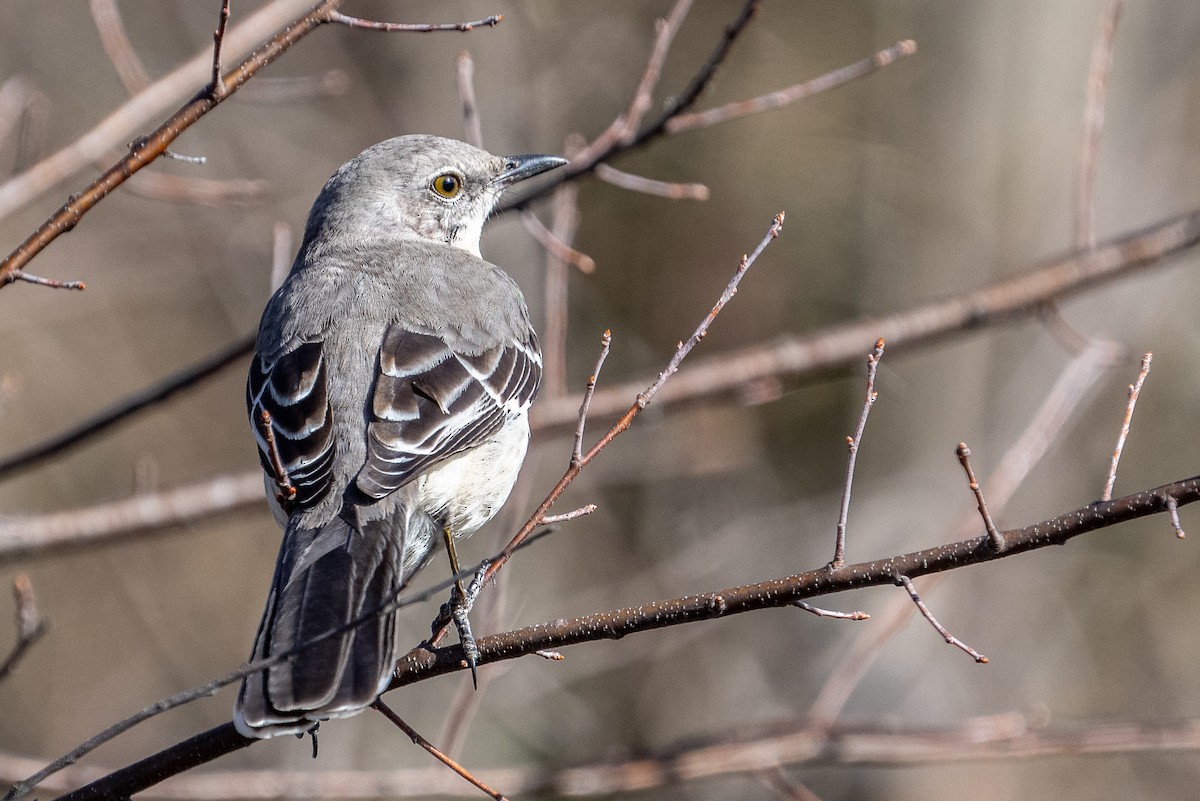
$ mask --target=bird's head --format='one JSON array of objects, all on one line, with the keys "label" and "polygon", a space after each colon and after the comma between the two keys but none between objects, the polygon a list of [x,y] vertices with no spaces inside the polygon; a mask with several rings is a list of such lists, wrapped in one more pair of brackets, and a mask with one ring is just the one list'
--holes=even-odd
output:
[{"label": "bird's head", "polygon": [[461,248],[478,256],[483,224],[493,210],[504,190],[516,183],[567,163],[565,159],[544,155],[496,156],[462,142],[428,135],[408,135],[390,139],[370,147],[342,166],[329,180],[313,205],[305,235],[305,248],[331,235],[343,244],[390,235],[415,236]]}]

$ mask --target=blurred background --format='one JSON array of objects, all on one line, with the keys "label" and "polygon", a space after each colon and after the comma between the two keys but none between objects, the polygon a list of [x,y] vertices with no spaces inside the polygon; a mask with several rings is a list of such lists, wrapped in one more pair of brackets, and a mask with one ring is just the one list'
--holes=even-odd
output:
[{"label": "blurred background", "polygon": [[[698,109],[793,85],[911,37],[919,53],[859,81],[778,110],[659,140],[614,165],[649,178],[707,184],[708,201],[672,201],[581,180],[576,246],[596,260],[594,275],[569,274],[568,392],[581,391],[606,327],[614,341],[600,384],[653,379],[781,209],[788,222],[693,357],[697,360],[842,321],[897,311],[990,282],[1071,249],[1073,191],[1090,54],[1103,1],[965,3],[766,0]],[[181,204],[121,188],[30,264],[31,273],[88,283],[82,294],[17,284],[0,293],[0,455],[29,445],[252,332],[270,291],[274,229],[281,222],[298,236],[311,202],[332,170],[370,144],[406,132],[464,135],[454,62],[464,47],[473,54],[485,145],[495,153],[562,152],[569,133],[595,137],[627,105],[668,2],[349,2],[346,13],[399,22],[459,21],[502,12],[502,25],[465,34],[397,35],[330,26],[309,36],[175,142],[173,151],[208,158],[204,167],[162,160],[148,169],[186,181],[261,181],[252,197]],[[822,566],[831,555],[849,435],[860,413],[864,380],[860,368],[646,412],[566,493],[559,512],[594,501],[600,510],[520,554],[505,574],[497,630],[756,581]],[[1121,721],[1161,723],[1198,717],[1200,553],[1160,516],[1089,535],[1055,548],[953,573],[926,600],[951,631],[992,659],[980,667],[916,618],[885,644],[840,715],[846,723],[928,727],[1016,712],[1054,727]],[[46,761],[142,706],[231,670],[248,656],[273,567],[279,532],[263,505],[101,547],[0,562],[0,583],[28,573],[51,629],[0,688],[0,753]],[[867,623],[819,619],[792,608],[568,648],[565,663],[528,659],[490,667],[461,756],[486,781],[489,767],[566,765],[638,755],[741,726],[801,720]],[[1074,355],[1033,318],[886,353],[858,463],[847,559],[859,562],[942,543],[973,504],[953,449],[966,440],[984,477],[1019,436]],[[996,522],[1007,529],[1050,517],[1097,499],[1141,353],[1155,353],[1116,486],[1118,496],[1196,474],[1198,254],[1192,253],[1063,302],[1062,316],[1084,334],[1122,343],[1124,357],[1096,383]],[[1200,5],[1186,0],[1128,2],[1116,35],[1095,195],[1095,230],[1102,241],[1197,208],[1200,189]],[[192,391],[51,462],[0,481],[0,515],[15,518],[78,508],[255,469],[257,461],[243,406],[244,361]],[[809,765],[788,773],[825,799],[1187,798],[1200,778],[1200,754],[1184,751],[879,766]],[[0,168],[15,174],[87,132],[128,99],[85,3],[0,3],[0,81],[20,80],[26,109],[0,144]],[[376,714],[324,726],[318,761],[292,737],[259,744],[201,770],[283,767],[290,771],[427,767],[430,760]],[[127,35],[153,81],[210,45],[219,2],[119,3]],[[560,427],[536,432],[522,480],[504,512],[459,553],[478,560],[498,550],[565,469],[572,437]],[[233,689],[149,721],[85,760],[118,767],[230,718]],[[697,2],[668,57],[653,109],[687,85],[742,4]],[[545,318],[546,255],[511,213],[491,223],[482,251],[521,283],[539,326]],[[0,250],[9,251],[118,154],[113,150],[0,219]],[[457,674],[392,693],[389,703],[435,742],[466,679]],[[740,775],[649,790],[632,798],[779,798],[758,779]],[[903,591],[885,587],[817,601],[824,606],[882,613]],[[404,638],[416,644],[437,607],[431,602],[406,613]],[[271,79],[320,79],[334,87],[297,98]],[[10,643],[12,599],[0,595],[0,649]],[[234,2],[233,26],[265,3]],[[613,418],[590,421],[597,436]]]}]

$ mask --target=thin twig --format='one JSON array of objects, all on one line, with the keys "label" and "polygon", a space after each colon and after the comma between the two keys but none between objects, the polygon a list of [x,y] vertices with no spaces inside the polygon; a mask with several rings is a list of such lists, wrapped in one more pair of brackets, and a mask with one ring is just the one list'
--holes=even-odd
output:
[{"label": "thin twig", "polygon": [[196,156],[183,154],[167,149],[161,155],[161,157],[168,160],[172,160],[192,165],[201,166],[207,164],[207,156]]},{"label": "thin twig", "polygon": [[228,90],[223,81],[222,54],[227,27],[230,14],[230,0],[223,0],[217,26],[213,35],[213,57],[211,78],[208,89],[214,99],[219,100],[224,97]]},{"label": "thin twig", "polygon": [[610,329],[606,329],[603,333],[601,339],[601,349],[594,369],[588,379],[579,410],[578,419],[570,465],[575,466],[581,463],[583,458],[583,440],[588,412],[601,369],[610,351],[612,338]]},{"label": "thin twig", "polygon": [[0,477],[6,478],[22,470],[30,468],[88,441],[141,411],[171,399],[181,392],[192,388],[231,365],[238,362],[253,349],[255,337],[249,335],[158,383],[142,389],[92,417],[63,431],[0,460]]},{"label": "thin twig", "polygon": [[[1004,454],[984,484],[995,508],[1003,508],[1055,443],[1071,417],[1100,377],[1110,357],[1110,349],[1094,342],[1062,372],[1026,427]],[[873,663],[883,652],[884,645],[901,630],[917,608],[909,600],[897,595],[875,617],[876,625],[862,631],[833,668],[809,710],[808,719],[818,726],[831,726]],[[955,541],[969,537],[978,529],[978,514],[973,510],[963,516],[951,527],[948,538]],[[926,594],[948,574],[927,577],[924,588]]]},{"label": "thin twig", "polygon": [[989,511],[981,488],[975,476],[970,460],[972,450],[964,443],[959,443],[956,452],[960,462],[968,478],[969,486],[975,497],[978,511],[983,520],[991,547],[998,552],[1003,551],[1005,544],[1003,539],[997,530]]},{"label": "thin twig", "polygon": [[0,680],[9,676],[26,653],[47,632],[47,626],[38,611],[31,581],[25,573],[18,573],[13,579],[13,593],[15,604],[15,616],[17,632],[17,639],[13,648],[0,666]]},{"label": "thin twig", "polygon": [[859,620],[867,620],[871,618],[871,615],[863,611],[845,612],[826,609],[812,605],[802,601],[797,601],[792,604],[803,610],[811,613],[819,617],[826,617],[838,619]]},{"label": "thin twig", "polygon": [[1102,13],[1092,48],[1087,77],[1080,146],[1076,171],[1074,233],[1075,246],[1081,249],[1089,249],[1095,246],[1094,209],[1094,191],[1100,139],[1104,124],[1107,89],[1112,67],[1114,38],[1123,7],[1123,0],[1110,0]]},{"label": "thin twig", "polygon": [[568,512],[559,514],[545,516],[542,520],[542,525],[547,525],[570,521],[594,513],[598,508],[596,504],[592,503]]},{"label": "thin twig", "polygon": [[905,589],[918,609],[925,618],[943,638],[947,643],[960,649],[969,655],[978,663],[988,663],[988,658],[975,650],[951,634],[934,616],[922,600],[910,578],[904,575],[899,575],[896,583]]},{"label": "thin twig", "polygon": [[268,410],[263,409],[259,418],[256,422],[267,448],[267,455],[273,471],[273,479],[277,488],[277,499],[282,505],[295,499],[298,490],[291,481],[278,449],[274,433],[271,414]]},{"label": "thin twig", "polygon": [[460,100],[463,108],[465,134],[467,142],[479,148],[483,148],[483,138],[480,117],[474,87],[474,62],[469,52],[464,50],[458,56],[456,60],[456,76]]},{"label": "thin twig", "polygon": [[17,281],[21,281],[56,289],[85,290],[86,286],[84,282],[76,280],[68,281],[46,278],[32,274],[20,269],[5,273],[0,268],[0,286]]},{"label": "thin twig", "polygon": [[867,357],[867,370],[866,397],[854,435],[846,438],[848,457],[845,481],[836,531],[834,556],[829,565],[830,570],[840,569],[844,564],[846,534],[852,487],[857,454],[868,417],[877,397],[874,387],[878,364],[883,355],[885,342],[882,337],[876,341],[874,350]]},{"label": "thin twig", "polygon": [[[585,274],[592,274],[595,270],[595,262],[590,256],[569,246],[560,239],[531,212],[525,210],[521,215],[522,221],[531,235],[548,251],[555,257],[575,267]],[[564,191],[570,191],[574,186],[568,185],[560,188]]]},{"label": "thin twig", "polygon": [[1186,534],[1181,525],[1178,509],[1178,504],[1173,496],[1168,496],[1167,502],[1167,506],[1172,525],[1176,533],[1177,538],[1184,539]]},{"label": "thin twig", "polygon": [[434,746],[401,718],[380,699],[376,699],[371,705],[411,739],[413,743],[418,745],[441,762],[452,771],[483,792],[497,801],[507,801],[505,796],[486,785],[448,755]]},{"label": "thin twig", "polygon": [[821,92],[829,90],[870,74],[916,52],[917,44],[912,40],[901,40],[892,46],[857,62],[834,70],[811,80],[780,90],[750,99],[735,102],[705,111],[679,115],[666,122],[666,132],[672,134],[710,126],[748,115],[780,107]]},{"label": "thin twig", "polygon": [[1127,389],[1128,399],[1117,441],[1111,460],[1104,487],[1100,500],[1107,500],[1111,499],[1115,483],[1118,466],[1129,432],[1135,407],[1143,385],[1150,370],[1153,356],[1152,352],[1146,352],[1142,358],[1139,372],[1134,384],[1129,385]]},{"label": "thin twig", "polygon": [[499,14],[488,16],[478,20],[467,22],[432,24],[408,23],[393,23],[371,20],[350,16],[337,11],[331,11],[327,17],[327,22],[340,24],[355,28],[386,32],[415,32],[419,33],[440,32],[468,32],[480,27],[495,27],[503,20],[503,16]]},{"label": "thin twig", "polygon": [[703,201],[710,198],[710,190],[706,185],[698,183],[680,183],[660,181],[622,171],[605,164],[598,164],[595,169],[596,178],[623,189],[675,200],[692,200]]}]

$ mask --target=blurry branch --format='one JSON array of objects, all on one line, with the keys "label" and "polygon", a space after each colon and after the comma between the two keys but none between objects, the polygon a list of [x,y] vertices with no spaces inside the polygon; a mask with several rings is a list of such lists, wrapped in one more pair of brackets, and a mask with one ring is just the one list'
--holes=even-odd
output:
[{"label": "blurry branch", "polygon": [[23,558],[114,541],[145,532],[161,533],[176,527],[230,512],[265,503],[263,480],[260,470],[216,479],[163,492],[135,494],[125,499],[74,510],[29,517],[0,517],[0,564]]},{"label": "blurry branch", "polygon": [[[892,351],[928,344],[963,330],[978,330],[1024,315],[1035,314],[1048,299],[1062,297],[1126,275],[1195,246],[1200,240],[1200,210],[1107,243],[1092,252],[1068,254],[1046,265],[977,289],[890,315],[831,326],[805,337],[787,336],[774,343],[749,347],[684,368],[656,399],[661,406],[735,394],[741,388],[765,379],[784,378],[799,382],[859,360],[866,344],[883,335]],[[223,499],[214,505],[189,504],[192,517],[138,517],[134,524],[139,532],[159,524],[193,522],[218,513],[261,503],[261,499],[248,492],[232,503],[225,500],[225,486],[248,487],[262,476],[256,470],[199,482],[170,492],[61,514],[72,519],[72,528],[86,545],[132,532],[116,525],[94,532],[81,527],[94,511],[112,507],[163,504],[169,496]],[[536,431],[566,430],[577,425],[580,395],[541,399],[535,406],[531,422]],[[621,413],[627,408],[628,400],[647,384],[644,378],[594,391],[589,414],[593,419]],[[0,527],[0,560],[10,556],[4,537],[14,536],[16,523]],[[20,526],[41,529],[45,520],[61,520],[59,515],[21,519]],[[1111,359],[1111,347],[1099,342],[1084,352]],[[19,550],[26,555],[36,552],[36,545],[23,543]],[[70,541],[55,537],[54,547],[69,547]]]},{"label": "blurry branch", "polygon": [[47,98],[29,80],[21,76],[15,76],[4,81],[0,86],[0,144],[16,134],[16,157],[13,170],[20,169],[35,147],[34,143],[40,140],[45,127]]},{"label": "blurry branch", "polygon": [[[114,164],[80,193],[74,195],[0,264],[0,287],[18,280],[33,280],[21,271],[29,261],[61,234],[71,230],[92,207],[131,176],[163,154],[177,137],[295,43],[324,23],[346,21],[336,10],[343,0],[323,0],[301,16],[292,18],[283,29],[268,39],[228,72],[221,71],[225,49],[235,50],[233,32],[227,37],[228,3],[223,4],[221,18],[214,36],[214,47],[208,61],[209,82],[182,107],[151,133],[134,139],[128,154]],[[37,167],[0,188],[0,219],[21,205],[44,186],[50,176],[61,177],[52,171],[65,150],[45,161],[48,166],[41,170]],[[467,30],[479,24],[497,24],[499,16],[478,22],[448,26],[430,25],[390,27],[386,30]],[[182,68],[129,101],[123,109],[152,93],[154,88],[182,74],[179,83],[194,85],[191,73]],[[84,138],[98,136],[98,132],[109,133],[119,109]],[[67,156],[60,160],[74,164],[74,158]],[[38,175],[44,183],[34,181]]]},{"label": "blurry branch", "polygon": [[[1066,542],[1080,535],[1168,510],[1169,498],[1178,507],[1200,500],[1200,476],[1106,502],[1096,502],[1051,519],[1000,533],[1006,543],[1002,554],[995,551],[983,536],[832,570],[826,567],[762,582],[537,625],[477,639],[482,665],[585,642],[620,639],[630,634],[787,605],[798,601],[859,588],[895,584],[900,576],[916,577],[963,568]],[[243,738],[229,722],[168,748],[60,798],[64,801],[104,800],[127,797],[189,769],[256,742]],[[418,647],[399,660],[390,690],[464,669],[463,650],[458,645],[444,648]],[[958,734],[937,751],[942,759],[961,758],[979,738],[962,738]],[[806,739],[819,735],[821,747],[809,758],[828,757],[832,727],[806,731]],[[696,766],[725,767],[719,772],[730,772],[731,762],[709,754],[695,761]],[[489,772],[492,779],[515,793],[529,791],[496,772]],[[1189,728],[1188,748],[1200,747],[1200,726]],[[996,756],[1011,755],[1012,750],[1004,744],[996,746]],[[896,762],[903,765],[911,752],[897,752]],[[681,778],[680,774],[666,772],[662,779]],[[1037,756],[1056,752],[1041,748]],[[429,786],[421,786],[421,793],[430,794]]]},{"label": "blurry branch", "polygon": [[1107,89],[1112,67],[1113,45],[1117,26],[1123,7],[1123,0],[1109,0],[1102,15],[1092,49],[1087,79],[1081,139],[1076,170],[1074,229],[1074,242],[1078,249],[1095,247],[1094,212],[1094,191],[1099,143],[1104,123]]},{"label": "blurry branch", "polygon": [[480,148],[484,148],[481,124],[474,87],[474,63],[468,51],[462,51],[456,59],[456,77],[460,98],[463,108],[465,135],[466,141],[473,146]]},{"label": "blurry branch", "polygon": [[[1137,720],[1048,726],[1026,714],[1010,713],[971,718],[941,726],[881,725],[840,725],[826,729],[787,723],[739,729],[723,736],[672,744],[649,755],[622,761],[605,760],[558,769],[511,767],[490,769],[487,776],[517,797],[603,797],[777,768],[832,765],[867,765],[897,767],[985,760],[994,761],[1085,755],[1200,751],[1200,719],[1186,719],[1172,723],[1150,724]],[[265,770],[214,771],[175,777],[162,791],[145,797],[190,801],[217,801],[236,798],[248,801],[273,801],[284,798],[300,801],[381,801],[385,799],[478,798],[478,793],[442,769],[293,771]],[[100,771],[89,767],[45,784],[50,793],[64,790],[77,780],[95,776]],[[0,775],[20,775],[33,764],[32,760],[0,755]],[[199,745],[208,745],[214,738],[210,736]]]},{"label": "blurry branch", "polygon": [[[819,373],[854,363],[876,338],[883,337],[894,354],[910,346],[925,344],[965,331],[973,331],[1039,312],[1048,300],[1062,298],[1129,274],[1200,244],[1200,209],[1113,240],[1089,252],[1073,252],[1035,268],[976,289],[931,302],[900,312],[828,326],[807,336],[787,335],[771,343],[750,346],[693,364],[664,389],[660,403],[674,404],[732,394],[763,379],[810,379]],[[578,400],[569,398],[546,398],[533,408],[532,422],[535,428],[562,428],[573,422]],[[615,415],[623,410],[626,398],[640,386],[641,378],[597,390],[593,402],[592,416]]]},{"label": "blurry branch", "polygon": [[[196,56],[125,103],[80,138],[0,187],[0,219],[5,218],[60,182],[86,168],[113,149],[124,146],[135,136],[140,128],[182,101],[208,78],[211,65],[211,49],[206,46]],[[245,54],[274,32],[294,19],[297,14],[312,5],[312,0],[273,0],[230,30],[226,38],[225,48],[229,53]]]},{"label": "blurry branch", "polygon": [[141,172],[127,184],[126,190],[129,194],[151,200],[173,203],[183,203],[206,206],[249,205],[261,201],[270,189],[270,182],[259,179],[214,179],[158,173],[146,170]]},{"label": "blurry branch", "polygon": [[892,46],[869,57],[805,82],[777,91],[746,100],[734,102],[705,111],[679,115],[669,120],[665,127],[668,135],[710,126],[749,115],[781,107],[818,93],[838,87],[848,82],[870,74],[917,52],[917,43],[911,40],[901,40]]},{"label": "blurry branch", "polygon": [[78,424],[45,440],[0,460],[0,478],[5,478],[41,463],[108,430],[113,426],[142,411],[172,398],[179,393],[195,386],[240,360],[253,350],[255,336],[246,336],[180,372],[123,399],[113,406]]},{"label": "blurry branch", "polygon": [[708,187],[699,183],[680,183],[655,180],[621,171],[606,164],[597,164],[595,171],[596,177],[605,182],[624,189],[676,200],[707,200],[710,195]]},{"label": "blurry branch", "polygon": [[131,95],[135,95],[149,86],[151,81],[145,68],[129,40],[115,0],[89,0],[89,7],[104,50],[116,70],[123,85]]},{"label": "blurry branch", "polygon": [[0,665],[0,681],[10,675],[26,652],[48,629],[38,611],[31,581],[25,573],[18,573],[13,580],[13,594],[15,605],[15,615],[17,630],[17,641],[9,654]]}]

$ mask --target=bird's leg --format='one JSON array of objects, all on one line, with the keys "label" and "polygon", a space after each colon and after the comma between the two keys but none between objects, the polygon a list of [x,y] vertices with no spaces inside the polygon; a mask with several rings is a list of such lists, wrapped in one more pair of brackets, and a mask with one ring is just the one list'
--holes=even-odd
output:
[{"label": "bird's leg", "polygon": [[447,526],[443,528],[443,536],[454,580],[454,589],[448,605],[448,611],[458,633],[467,664],[471,672],[473,685],[477,688],[477,674],[476,669],[479,659],[479,651],[470,627],[469,613],[481,587],[480,582],[474,581],[464,590],[460,575],[461,571],[454,544],[454,539],[450,528]]}]

